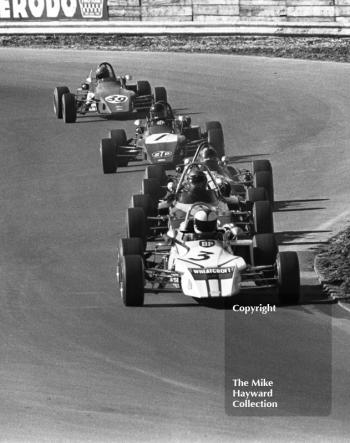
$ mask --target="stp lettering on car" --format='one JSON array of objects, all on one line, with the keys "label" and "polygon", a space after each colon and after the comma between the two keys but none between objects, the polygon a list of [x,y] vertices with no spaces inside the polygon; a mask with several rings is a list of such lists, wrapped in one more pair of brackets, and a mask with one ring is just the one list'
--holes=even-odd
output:
[{"label": "stp lettering on car", "polygon": [[157,158],[155,159],[167,158],[171,156],[172,154],[172,152],[170,151],[156,151],[152,153],[152,157]]}]

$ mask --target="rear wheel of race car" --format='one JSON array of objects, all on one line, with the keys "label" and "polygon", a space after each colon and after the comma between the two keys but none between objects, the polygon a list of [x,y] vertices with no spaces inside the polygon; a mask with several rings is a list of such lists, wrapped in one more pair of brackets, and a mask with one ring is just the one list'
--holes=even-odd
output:
[{"label": "rear wheel of race car", "polygon": [[70,92],[68,87],[64,86],[61,87],[57,87],[54,89],[53,100],[54,113],[58,119],[62,119],[62,95]]},{"label": "rear wheel of race car", "polygon": [[128,208],[127,210],[126,225],[127,237],[130,238],[136,237],[140,238],[146,247],[147,235],[147,223],[146,216],[142,208],[138,207],[134,208]]},{"label": "rear wheel of race car", "polygon": [[155,87],[154,90],[154,101],[157,102],[161,101],[167,103],[167,92],[165,88],[166,87]]},{"label": "rear wheel of race car", "polygon": [[296,252],[292,251],[285,251],[278,254],[276,262],[277,268],[278,290],[278,294],[279,300],[281,304],[298,304],[300,297],[300,272],[298,256]]},{"label": "rear wheel of race car", "polygon": [[144,212],[146,216],[150,216],[155,215],[156,211],[156,208],[149,194],[137,194],[136,195],[132,195],[131,200],[131,207],[134,208],[138,207],[143,209]]},{"label": "rear wheel of race car", "polygon": [[225,155],[224,144],[224,137],[222,128],[220,122],[207,122],[206,124],[208,143],[215,149],[218,156],[220,158]]},{"label": "rear wheel of race car", "polygon": [[123,149],[119,148],[122,146],[126,146],[127,144],[127,139],[125,130],[121,129],[110,130],[110,138],[114,144],[116,148],[116,160],[117,166],[122,167],[127,166],[128,162],[128,159],[126,158],[121,157],[122,152],[123,154]]},{"label": "rear wheel of race car", "polygon": [[156,164],[152,165],[148,165],[145,170],[145,173],[144,178],[147,179],[157,179],[160,183],[161,184],[165,184],[167,179],[165,172],[164,166],[159,164]]},{"label": "rear wheel of race car", "polygon": [[253,203],[259,201],[263,201],[267,200],[267,193],[265,189],[265,188],[260,187],[258,188],[254,188],[252,187],[247,189],[247,200]]},{"label": "rear wheel of race car", "polygon": [[143,306],[144,302],[144,265],[142,257],[139,255],[125,255],[120,258],[120,267],[121,271],[119,287],[122,300],[125,306]]},{"label": "rear wheel of race car", "polygon": [[253,250],[254,264],[255,266],[272,265],[275,263],[278,250],[277,243],[274,234],[256,234],[253,238]]},{"label": "rear wheel of race car", "polygon": [[75,95],[71,93],[64,93],[62,97],[62,116],[65,123],[72,123],[76,122],[77,113],[76,108],[76,102]]},{"label": "rear wheel of race car", "polygon": [[272,171],[257,171],[254,175],[254,186],[257,187],[261,187],[265,188],[268,196],[269,201],[272,203],[274,202],[274,193],[273,180]]},{"label": "rear wheel of race car", "polygon": [[111,139],[107,138],[101,140],[100,149],[102,164],[102,166],[104,174],[109,174],[116,173],[117,169],[116,156],[116,149],[114,144]]},{"label": "rear wheel of race car", "polygon": [[274,233],[273,219],[273,215],[271,205],[269,201],[256,201],[253,205],[253,217],[255,233],[257,234],[270,233]]},{"label": "rear wheel of race car", "polygon": [[262,171],[272,171],[272,169],[270,161],[268,160],[262,159],[264,160],[257,160],[253,161],[253,165],[252,167],[253,175],[255,172]]},{"label": "rear wheel of race car", "polygon": [[141,96],[146,95],[151,95],[151,87],[149,82],[147,81],[137,81],[136,86],[137,95]]},{"label": "rear wheel of race car", "polygon": [[155,178],[150,178],[148,179],[143,179],[142,183],[141,192],[142,194],[146,194],[151,196],[151,197],[154,201],[158,201],[163,195],[165,193],[165,189],[162,189],[161,185],[159,180]]}]

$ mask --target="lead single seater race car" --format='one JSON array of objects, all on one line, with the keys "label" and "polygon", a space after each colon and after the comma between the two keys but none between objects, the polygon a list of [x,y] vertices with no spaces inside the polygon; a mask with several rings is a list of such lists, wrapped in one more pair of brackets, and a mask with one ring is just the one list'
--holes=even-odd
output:
[{"label": "lead single seater race car", "polygon": [[144,161],[151,164],[158,164],[167,169],[172,169],[186,158],[194,155],[199,144],[204,141],[209,142],[220,154],[224,155],[224,141],[221,123],[216,121],[206,122],[205,132],[197,125],[192,125],[191,118],[187,116],[175,116],[169,104],[160,100],[151,107],[149,119],[135,121],[136,129],[134,137],[128,139],[124,130],[120,129],[111,130],[108,138],[101,139],[100,149],[103,172],[107,174],[116,173],[118,168],[128,166],[129,163]]},{"label": "lead single seater race car", "polygon": [[107,61],[99,64],[94,75],[92,70],[87,78],[77,90],[75,94],[71,92],[67,86],[55,87],[54,92],[53,104],[55,114],[58,119],[63,119],[67,123],[74,123],[79,115],[95,115],[107,118],[114,118],[127,115],[136,111],[148,111],[154,101],[167,100],[167,93],[165,87],[155,87],[153,94],[149,82],[144,80],[138,81],[134,84],[126,83],[133,78],[128,74],[116,75],[112,66]]},{"label": "lead single seater race car", "polygon": [[[253,235],[252,239],[233,234],[231,228],[226,228],[225,224],[217,226],[220,216],[216,219],[210,206],[205,203],[197,202],[190,206],[186,214],[184,222],[175,230],[170,227],[166,234],[155,236],[152,242],[146,241],[139,237],[120,238],[117,257],[117,279],[122,300],[126,306],[143,306],[145,293],[182,293],[198,301],[205,300],[217,301],[229,300],[244,289],[256,289],[269,288],[276,293],[281,304],[297,304],[300,296],[300,275],[298,257],[296,252],[289,251],[279,252],[274,235],[270,233]],[[142,208],[135,208],[138,212],[143,213]]]}]

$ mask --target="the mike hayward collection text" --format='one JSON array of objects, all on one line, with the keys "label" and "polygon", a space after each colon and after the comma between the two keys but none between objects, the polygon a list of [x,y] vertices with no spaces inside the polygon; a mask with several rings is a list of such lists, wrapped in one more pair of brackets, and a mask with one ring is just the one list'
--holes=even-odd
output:
[{"label": "the mike hayward collection text", "polygon": [[232,379],[233,385],[232,394],[233,400],[231,405],[235,408],[278,408],[278,401],[273,401],[274,391],[274,385],[273,381],[262,378],[247,380],[237,378]]}]

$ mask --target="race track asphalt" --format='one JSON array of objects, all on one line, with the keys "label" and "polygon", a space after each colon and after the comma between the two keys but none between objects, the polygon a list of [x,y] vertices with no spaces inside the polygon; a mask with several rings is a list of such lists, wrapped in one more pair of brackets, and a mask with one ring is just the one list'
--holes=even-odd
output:
[{"label": "race track asphalt", "polygon": [[[349,192],[350,88],[350,65],[319,62],[196,54],[174,54],[1,48],[0,53],[0,208],[0,441],[45,442],[59,441],[114,442],[348,441],[349,427],[349,313],[324,299],[312,268],[314,249],[350,218]],[[193,300],[177,295],[149,295],[144,308],[123,308],[114,280],[117,239],[124,234],[125,212],[132,194],[140,189],[143,167],[133,167],[111,176],[103,176],[99,156],[99,142],[112,128],[125,128],[130,137],[134,132],[133,120],[107,121],[86,116],[71,126],[55,119],[52,108],[52,91],[55,86],[77,87],[93,66],[102,61],[110,61],[119,72],[130,73],[137,79],[148,79],[153,86],[166,86],[172,107],[191,116],[195,124],[217,119],[223,123],[227,152],[242,160],[270,158],[275,180],[275,228],[281,249],[297,249],[302,267],[302,303],[298,306],[277,307],[276,312],[251,315],[197,305]],[[262,378],[273,381],[273,392],[278,409],[232,409],[232,378],[250,382]],[[275,303],[274,297],[256,292],[238,300],[243,304]]]}]

